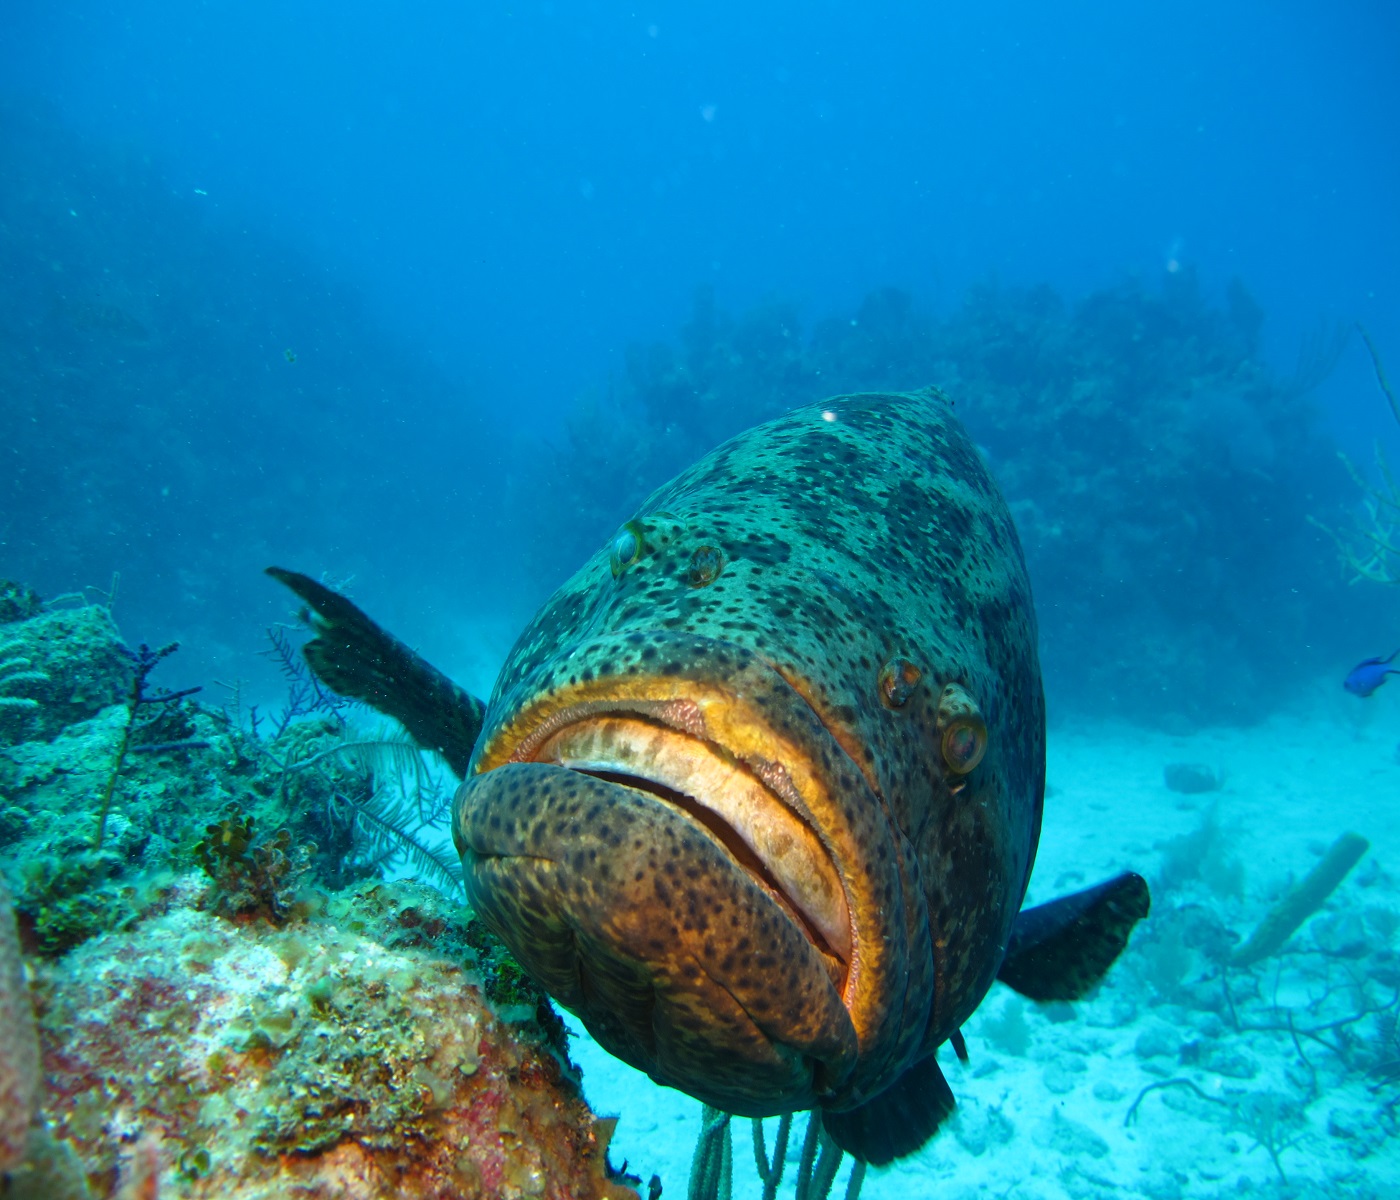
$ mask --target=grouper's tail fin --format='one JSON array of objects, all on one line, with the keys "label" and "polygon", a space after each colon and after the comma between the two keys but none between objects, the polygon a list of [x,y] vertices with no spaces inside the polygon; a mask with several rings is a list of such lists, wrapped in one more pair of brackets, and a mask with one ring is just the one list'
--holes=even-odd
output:
[{"label": "grouper's tail fin", "polygon": [[401,723],[418,746],[440,754],[457,777],[463,777],[484,719],[485,706],[368,617],[349,600],[306,575],[271,566],[265,572],[292,590],[307,606],[302,615],[316,635],[303,646],[303,655],[316,676],[335,693],[364,703]]}]

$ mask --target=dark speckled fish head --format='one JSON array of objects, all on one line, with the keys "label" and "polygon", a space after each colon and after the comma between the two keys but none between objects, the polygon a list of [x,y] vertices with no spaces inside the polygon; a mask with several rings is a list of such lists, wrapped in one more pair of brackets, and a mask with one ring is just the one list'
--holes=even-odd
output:
[{"label": "dark speckled fish head", "polygon": [[796,410],[726,443],[654,495],[541,610],[508,657],[458,803],[454,828],[473,904],[524,964],[609,1050],[658,1079],[734,1114],[767,1115],[814,1106],[847,1109],[878,1093],[964,1021],[991,985],[1025,888],[1038,837],[1044,773],[1044,719],[1033,612],[1020,547],[1004,502],[944,396],[932,392],[852,395]]}]

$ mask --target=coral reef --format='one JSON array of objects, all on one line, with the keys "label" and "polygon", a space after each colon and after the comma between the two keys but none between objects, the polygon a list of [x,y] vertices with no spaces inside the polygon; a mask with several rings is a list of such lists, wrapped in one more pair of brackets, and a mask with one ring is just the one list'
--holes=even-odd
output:
[{"label": "coral reef", "polygon": [[437,820],[445,798],[432,769],[401,743],[362,737],[337,713],[292,686],[288,706],[270,719],[236,704],[222,711],[195,702],[196,687],[170,691],[149,686],[148,675],[169,651],[127,650],[105,608],[91,605],[57,612],[42,610],[0,629],[45,676],[23,731],[0,745],[0,848],[22,926],[42,953],[62,953],[97,933],[124,926],[156,900],[170,876],[202,865],[211,879],[209,904],[223,913],[261,912],[281,919],[296,902],[299,883],[335,889],[378,874],[405,852],[435,866],[446,887],[456,886],[455,866],[417,830]]},{"label": "coral reef", "polygon": [[11,882],[21,938],[34,954],[43,1086],[8,894],[0,882],[0,1173],[0,1194],[11,1200],[56,1200],[61,1196],[306,1198],[635,1197],[606,1165],[610,1123],[596,1121],[582,1099],[563,1026],[546,998],[487,932],[425,885],[379,880],[403,856],[454,891],[461,882],[422,828],[440,820],[443,798],[432,767],[401,741],[366,735],[305,681],[285,635],[273,637],[272,653],[290,663],[287,706],[268,718],[238,702],[218,711],[195,701],[196,688],[153,688],[148,676],[174,649],[127,651],[104,606],[50,612],[31,593],[10,585],[0,595],[23,597],[4,633],[35,669],[33,715],[0,750],[0,878]]},{"label": "coral reef", "polygon": [[76,1149],[98,1195],[114,1190],[123,1160],[143,1138],[158,1148],[162,1196],[197,1197],[613,1197],[636,1196],[607,1175],[605,1134],[583,1102],[567,1059],[528,1007],[492,1005],[483,976],[442,953],[468,944],[450,909],[429,888],[367,884],[330,900],[318,914],[285,929],[261,920],[229,921],[199,909],[201,884],[186,876],[134,928],[90,942],[40,968],[37,991],[47,1085],[44,1109],[55,1135]]},{"label": "coral reef", "polygon": [[[0,307],[0,391],[12,402],[11,449],[28,468],[0,477],[0,506],[26,518],[8,544],[9,571],[52,582],[123,566],[133,609],[207,647],[240,644],[270,537],[285,539],[285,512],[297,510],[299,546],[281,541],[287,559],[311,561],[336,546],[334,569],[385,579],[448,614],[467,606],[527,615],[540,595],[631,514],[647,492],[725,437],[792,404],[844,390],[941,385],[955,399],[1013,503],[1038,593],[1048,673],[1059,711],[1099,711],[1161,722],[1254,717],[1284,692],[1277,682],[1322,673],[1331,655],[1346,657],[1330,616],[1339,593],[1330,541],[1305,518],[1344,528],[1356,497],[1308,405],[1307,390],[1325,373],[1336,339],[1323,338],[1303,370],[1283,377],[1259,362],[1260,308],[1239,284],[1209,304],[1188,269],[1150,286],[1133,279],[1070,304],[1048,288],[975,287],[953,310],[932,317],[896,288],[875,291],[852,311],[803,322],[796,305],[774,300],[734,317],[704,291],[675,340],[631,348],[621,377],[581,398],[570,416],[521,422],[507,405],[462,402],[461,388],[377,334],[349,294],[287,250],[214,221],[202,201],[170,193],[157,168],[79,139],[13,100],[0,106],[0,168],[27,186],[0,193],[0,223],[33,234],[15,250]],[[492,425],[511,452],[483,458],[465,484],[455,455]],[[277,430],[276,452],[251,457],[228,453],[254,430]],[[443,569],[432,512],[450,513],[457,565]],[[411,487],[379,487],[384,462],[410,463]],[[190,284],[189,260],[224,281],[217,294]],[[401,422],[382,396],[414,395],[415,420]],[[139,417],[113,426],[110,411]]]}]

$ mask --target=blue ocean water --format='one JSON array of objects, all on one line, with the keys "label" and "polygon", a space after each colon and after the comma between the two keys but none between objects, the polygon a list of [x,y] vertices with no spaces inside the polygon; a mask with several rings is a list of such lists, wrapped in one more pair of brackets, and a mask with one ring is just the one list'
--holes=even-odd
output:
[{"label": "blue ocean water", "polygon": [[[5,13],[6,334],[24,378],[83,369],[106,382],[18,412],[24,470],[4,499],[10,568],[51,592],[122,575],[126,601],[162,631],[201,628],[212,664],[274,616],[279,600],[246,568],[289,556],[375,587],[390,621],[403,594],[441,659],[465,601],[527,615],[572,557],[520,574],[521,548],[540,536],[529,501],[558,482],[534,471],[533,442],[557,446],[581,395],[622,386],[629,345],[677,340],[700,286],[731,314],[781,301],[802,325],[855,316],[867,293],[898,286],[926,313],[950,313],[975,283],[1054,287],[1070,304],[1129,277],[1154,290],[1173,265],[1196,272],[1208,300],[1239,278],[1265,311],[1258,355],[1285,373],[1317,323],[1365,321],[1388,348],[1397,325],[1394,22],[1386,6],[1084,6],[1071,16],[1033,6],[773,5],[749,9],[548,5],[395,10],[322,5],[19,5]],[[1314,400],[1324,429],[1363,455],[1388,422],[1356,339]],[[102,303],[130,315],[129,329],[94,330],[81,314]],[[200,544],[227,570],[195,568]],[[139,433],[116,407],[145,414]]]},{"label": "blue ocean water", "polygon": [[[1397,813],[1398,679],[1364,700],[1340,692],[1352,666],[1400,646],[1400,509],[1372,449],[1400,471],[1400,416],[1387,405],[1377,370],[1400,378],[1400,15],[1388,4],[928,5],[906,3],[363,5],[353,3],[48,4],[11,0],[0,27],[0,578],[108,603],[128,640],[183,646],[163,669],[171,688],[234,681],[268,707],[285,689],[265,636],[294,610],[261,570],[275,562],[333,582],[475,694],[485,695],[516,633],[548,594],[663,481],[727,436],[796,404],[841,391],[939,385],[949,392],[1013,506],[1037,595],[1052,728],[1075,767],[1047,804],[1047,850],[1097,815],[1086,729],[1102,732],[1103,766],[1135,810],[1082,880],[1125,866],[1160,872],[1180,837],[1235,839],[1257,869],[1236,887],[1222,848],[1214,890],[1194,875],[1162,909],[1167,975],[1208,936],[1181,914],[1211,893],[1244,929],[1311,864],[1305,848],[1355,825],[1381,849]],[[1218,814],[1160,786],[1166,761],[1263,762],[1261,746],[1298,759],[1313,791],[1231,767]],[[1341,1195],[1386,1192],[1375,1164],[1397,1156],[1393,1136],[1354,1158],[1356,1177],[1296,1171]],[[1144,1195],[1212,1195],[1236,1184],[1230,1171],[1182,1182],[1163,1167]],[[1393,1077],[1356,1067],[1352,1083],[1394,1119]],[[1168,1025],[1192,1009],[1174,981],[1146,982]],[[1091,1193],[1087,1175],[1025,1184],[1024,1196]],[[996,1153],[995,1097],[979,1101],[983,1150]],[[1313,1108],[1316,1144],[1356,1147]],[[1295,825],[1264,832],[1274,795]],[[1386,908],[1376,876],[1356,912]]]}]

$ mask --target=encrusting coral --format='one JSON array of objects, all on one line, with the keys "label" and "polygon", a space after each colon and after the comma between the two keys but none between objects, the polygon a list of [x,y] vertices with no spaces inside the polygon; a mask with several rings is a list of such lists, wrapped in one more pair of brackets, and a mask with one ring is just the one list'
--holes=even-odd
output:
[{"label": "encrusting coral", "polygon": [[202,1197],[568,1197],[635,1198],[634,1191],[609,1178],[605,1154],[610,1125],[593,1119],[557,1038],[537,1022],[535,1006],[493,1005],[489,977],[442,954],[444,946],[470,959],[465,933],[436,894],[419,885],[362,884],[301,924],[280,928],[261,920],[232,922],[197,909],[199,886],[191,876],[171,888],[161,909],[135,929],[94,941],[40,968],[38,986],[49,1121],[85,1162],[100,1194],[111,1193],[124,1155],[143,1137],[159,1147],[163,1196]]}]

